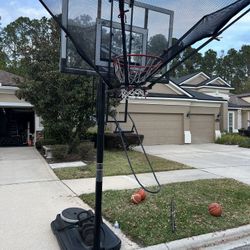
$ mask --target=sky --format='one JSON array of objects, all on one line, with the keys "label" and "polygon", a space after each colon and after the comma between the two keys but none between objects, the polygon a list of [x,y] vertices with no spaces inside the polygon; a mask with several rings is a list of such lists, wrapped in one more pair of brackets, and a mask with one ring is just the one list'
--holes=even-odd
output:
[{"label": "sky", "polygon": [[[1,28],[5,27],[6,25],[21,16],[26,16],[32,18],[40,18],[43,16],[50,16],[38,0],[0,0],[0,4]],[[236,48],[238,51],[243,44],[250,45],[250,13],[249,13],[220,36],[222,41],[214,41],[208,45],[203,49],[203,52],[209,49],[212,49],[216,51],[220,54],[222,50],[226,53],[230,48]],[[174,32],[178,33],[182,32],[179,27],[184,27],[183,23],[198,21],[194,19],[196,12],[202,13],[201,9],[202,5],[198,6],[198,4],[191,6],[186,3],[191,1],[183,0],[178,0],[177,2],[172,0],[157,0],[160,2],[169,4],[169,8],[173,8],[171,6],[172,2],[178,3],[179,6],[182,6],[183,11],[178,13],[178,6],[174,8],[176,8],[175,23]],[[212,11],[213,4],[216,4],[227,1],[225,0],[209,0],[209,2]],[[162,27],[162,24],[156,23],[155,26],[155,30]],[[155,1],[149,0],[141,0],[147,2],[153,2]],[[182,18],[186,20],[186,22],[182,22]],[[203,3],[205,3],[207,0],[203,0]],[[80,0],[84,2],[88,0]],[[188,6],[187,7],[183,6],[186,4]],[[191,2],[195,3],[195,0]],[[199,0],[197,3],[201,1]]]}]

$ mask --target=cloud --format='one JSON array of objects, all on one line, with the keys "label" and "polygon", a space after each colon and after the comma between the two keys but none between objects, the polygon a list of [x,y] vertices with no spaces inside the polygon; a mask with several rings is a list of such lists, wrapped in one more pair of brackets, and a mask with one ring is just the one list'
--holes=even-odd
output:
[{"label": "cloud", "polygon": [[21,16],[26,16],[32,19],[36,18],[37,19],[42,18],[40,17],[45,16],[49,17],[48,13],[42,6],[38,1],[30,1],[32,0],[24,2],[21,3],[17,1],[11,1],[6,3],[6,2],[1,5],[0,12],[2,27],[4,27],[11,22],[12,22]]}]

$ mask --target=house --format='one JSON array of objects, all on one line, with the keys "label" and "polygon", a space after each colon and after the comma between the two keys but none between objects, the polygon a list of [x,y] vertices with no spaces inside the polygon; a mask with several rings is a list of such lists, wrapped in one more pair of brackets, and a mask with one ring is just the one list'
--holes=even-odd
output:
[{"label": "house", "polygon": [[17,83],[24,80],[23,78],[14,74],[1,70],[0,71],[0,146],[7,146],[14,145],[12,146],[23,145],[27,145],[30,137],[35,135],[37,131],[41,131],[43,129],[39,118],[35,113],[32,105],[24,100],[16,98],[15,92],[18,90]]},{"label": "house", "polygon": [[233,132],[237,132],[239,131],[237,130],[242,128],[247,129],[250,125],[250,93],[246,93],[246,94],[235,95],[231,95],[229,100],[228,107],[228,131]]},{"label": "house", "polygon": [[[194,143],[194,144],[214,142],[216,138],[220,137],[222,131],[230,131],[229,118],[231,119],[231,102],[228,101],[232,98],[230,91],[234,89],[220,77],[210,77],[202,72],[199,72],[182,77],[178,79],[171,78],[169,81],[163,80],[155,85],[149,92],[147,98],[129,98],[128,111],[134,120],[139,132],[145,135],[144,145],[171,144],[183,144]],[[123,102],[117,109],[120,117],[123,116],[125,105]],[[132,125],[128,122],[123,124],[124,129],[128,129]],[[235,122],[233,131],[236,132],[240,124]],[[233,119],[238,119],[236,114]],[[242,107],[237,107],[239,109],[243,111]],[[240,113],[237,110],[237,115]],[[234,113],[236,111],[234,106]]]}]

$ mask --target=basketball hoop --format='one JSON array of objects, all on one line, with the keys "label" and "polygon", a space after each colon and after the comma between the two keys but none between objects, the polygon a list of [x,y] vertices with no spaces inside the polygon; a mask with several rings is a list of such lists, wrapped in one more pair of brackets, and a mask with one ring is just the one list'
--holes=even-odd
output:
[{"label": "basketball hoop", "polygon": [[[133,87],[145,85],[147,78],[159,69],[163,62],[162,58],[155,56],[151,55],[139,54],[128,54],[127,56],[127,60],[128,78],[129,86],[135,86]],[[122,54],[121,56],[115,57],[113,61],[115,73],[119,81],[120,81],[121,85],[125,85],[125,72],[124,67],[125,69],[124,58]]]},{"label": "basketball hoop", "polygon": [[146,98],[147,94],[146,88],[140,88],[130,87],[128,88],[121,88],[120,93],[120,98],[124,99],[126,100],[130,98],[128,97],[133,97],[135,98],[142,97]]}]

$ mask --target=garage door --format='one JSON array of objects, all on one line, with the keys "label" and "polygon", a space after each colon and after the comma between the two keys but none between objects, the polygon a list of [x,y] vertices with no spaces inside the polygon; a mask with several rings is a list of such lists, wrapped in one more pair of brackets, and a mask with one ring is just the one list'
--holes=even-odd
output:
[{"label": "garage door", "polygon": [[215,131],[214,124],[215,122],[214,115],[190,115],[190,127],[192,139],[192,143],[197,144],[205,143],[209,143],[214,142],[214,135]]},{"label": "garage door", "polygon": [[135,123],[139,133],[144,135],[144,145],[151,145],[172,144],[183,144],[183,115],[177,114],[152,114],[130,113]]}]

